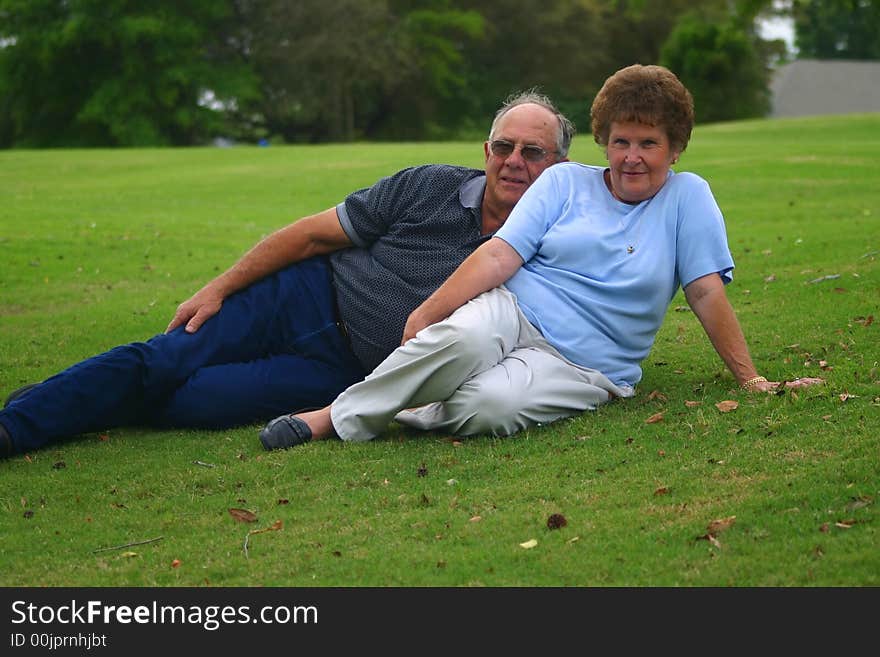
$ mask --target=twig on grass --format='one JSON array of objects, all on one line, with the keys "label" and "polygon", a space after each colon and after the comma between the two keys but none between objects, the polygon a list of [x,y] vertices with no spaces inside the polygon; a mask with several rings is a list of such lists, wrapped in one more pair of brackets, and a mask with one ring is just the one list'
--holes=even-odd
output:
[{"label": "twig on grass", "polygon": [[139,545],[147,544],[159,541],[164,538],[161,536],[155,538],[142,541],[132,542],[121,545],[96,549],[91,552],[96,553],[100,552],[116,550]]},{"label": "twig on grass", "polygon": [[264,533],[270,531],[277,531],[281,529],[283,525],[282,520],[277,520],[271,525],[261,529],[255,529],[250,531],[246,534],[243,546],[243,550],[246,558],[249,558],[248,549],[249,539],[251,535],[255,534]]},{"label": "twig on grass", "polygon": [[809,284],[813,284],[829,280],[834,280],[840,278],[840,274],[832,274],[813,279],[807,282]]}]

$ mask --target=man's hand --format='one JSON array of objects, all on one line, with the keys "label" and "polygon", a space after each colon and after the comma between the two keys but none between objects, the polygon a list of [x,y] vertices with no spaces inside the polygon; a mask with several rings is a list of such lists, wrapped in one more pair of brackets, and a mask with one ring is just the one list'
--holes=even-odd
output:
[{"label": "man's hand", "polygon": [[185,324],[185,332],[194,333],[211,317],[219,312],[224,299],[223,295],[210,286],[207,286],[179,305],[174,316],[166,329],[165,333],[168,333],[180,326]]}]

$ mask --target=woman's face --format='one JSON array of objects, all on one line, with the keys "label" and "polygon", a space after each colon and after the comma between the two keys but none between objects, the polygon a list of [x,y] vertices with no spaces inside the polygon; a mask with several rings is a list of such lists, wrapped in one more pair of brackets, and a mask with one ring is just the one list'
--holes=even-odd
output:
[{"label": "woman's face", "polygon": [[665,130],[658,126],[652,126],[634,122],[612,122],[606,152],[611,174],[606,176],[606,183],[614,196],[625,203],[637,203],[653,197],[665,183],[670,166],[676,162],[680,153],[672,150]]}]

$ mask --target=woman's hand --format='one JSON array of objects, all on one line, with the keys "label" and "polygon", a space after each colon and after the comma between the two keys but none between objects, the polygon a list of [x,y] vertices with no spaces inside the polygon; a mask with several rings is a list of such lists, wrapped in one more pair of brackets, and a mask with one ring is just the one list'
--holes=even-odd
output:
[{"label": "woman's hand", "polygon": [[418,306],[409,316],[405,325],[402,338],[401,345],[406,343],[410,339],[414,337],[421,330],[435,322],[433,322],[427,319],[421,311],[422,306]]},{"label": "woman's hand", "polygon": [[747,392],[761,392],[772,393],[776,392],[782,387],[789,389],[796,389],[803,388],[814,385],[824,384],[826,380],[816,377],[799,378],[789,381],[780,382],[768,381],[764,377],[760,377],[755,380],[749,381],[742,385]]}]

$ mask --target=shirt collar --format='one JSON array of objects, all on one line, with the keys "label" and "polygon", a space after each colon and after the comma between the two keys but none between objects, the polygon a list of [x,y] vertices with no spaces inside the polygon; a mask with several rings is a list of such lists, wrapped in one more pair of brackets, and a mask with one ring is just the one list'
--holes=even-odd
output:
[{"label": "shirt collar", "polygon": [[462,207],[480,209],[482,200],[486,185],[486,175],[482,174],[467,181],[460,186],[459,193],[459,197]]}]

